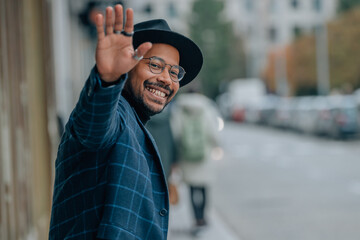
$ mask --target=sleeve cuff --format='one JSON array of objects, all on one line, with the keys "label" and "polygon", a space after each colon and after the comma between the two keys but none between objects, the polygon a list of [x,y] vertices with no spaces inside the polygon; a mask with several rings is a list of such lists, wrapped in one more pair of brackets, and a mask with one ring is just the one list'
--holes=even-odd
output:
[{"label": "sleeve cuff", "polygon": [[118,80],[109,84],[110,83],[108,83],[104,85],[105,81],[102,81],[97,71],[96,65],[92,70],[91,72],[89,81],[86,88],[87,96],[90,97],[96,92],[101,91],[108,89],[112,89],[117,88],[113,91],[121,91],[124,86],[125,81],[126,82],[128,75],[127,73],[122,75]]},{"label": "sleeve cuff", "polygon": [[124,82],[127,78],[128,74],[126,73],[120,76],[116,81],[110,82],[103,81],[100,77],[100,76],[97,70],[97,69],[96,65],[94,68],[95,77],[99,86],[102,88],[110,88],[120,84]]},{"label": "sleeve cuff", "polygon": [[99,83],[100,87],[105,88],[109,88],[114,87],[114,86],[119,84],[120,83],[125,79],[126,79],[127,74],[122,74],[124,75],[121,75],[119,79],[113,82],[106,82],[102,80],[99,76],[97,77],[100,81]]}]

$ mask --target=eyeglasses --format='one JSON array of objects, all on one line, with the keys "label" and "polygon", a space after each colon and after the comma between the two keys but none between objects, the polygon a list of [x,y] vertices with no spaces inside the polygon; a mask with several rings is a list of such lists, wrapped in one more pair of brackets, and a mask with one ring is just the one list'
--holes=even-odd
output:
[{"label": "eyeglasses", "polygon": [[181,66],[166,64],[164,60],[160,58],[153,56],[155,57],[146,58],[142,58],[150,60],[148,64],[151,72],[155,74],[159,74],[163,72],[166,66],[166,65],[170,66],[170,69],[168,70],[171,80],[175,82],[178,82],[182,80],[186,72],[185,71]]}]

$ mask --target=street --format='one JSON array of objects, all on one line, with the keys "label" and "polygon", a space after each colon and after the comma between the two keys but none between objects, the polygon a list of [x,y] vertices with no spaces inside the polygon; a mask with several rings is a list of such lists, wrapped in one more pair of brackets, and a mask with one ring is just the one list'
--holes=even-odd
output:
[{"label": "street", "polygon": [[341,239],[356,240],[360,239],[360,140],[338,141],[268,128],[244,124],[227,123],[222,133],[222,143],[224,150],[224,158],[218,162],[218,176],[212,192],[212,204],[215,212],[237,236],[241,240],[337,240]]}]

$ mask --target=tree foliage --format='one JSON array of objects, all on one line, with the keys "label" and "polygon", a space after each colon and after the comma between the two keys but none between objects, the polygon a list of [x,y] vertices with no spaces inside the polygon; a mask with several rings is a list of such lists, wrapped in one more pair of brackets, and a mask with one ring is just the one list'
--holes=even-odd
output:
[{"label": "tree foliage", "polygon": [[335,21],[331,22],[329,25],[329,43],[330,65],[330,69],[331,83],[334,88],[342,88],[349,85],[353,88],[359,88],[360,86],[360,31],[359,24],[360,26],[360,8],[355,8],[344,15]]},{"label": "tree foliage", "polygon": [[[330,88],[349,91],[349,87],[353,89],[360,87],[360,27],[360,8],[356,8],[343,14],[338,18],[327,25],[328,33],[330,81]],[[286,55],[288,80],[291,87],[291,94],[296,95],[306,95],[316,93],[317,83],[316,54],[316,43],[314,35],[307,35],[296,39],[288,48],[288,52]],[[266,81],[274,88],[275,77],[274,70],[275,66],[274,62],[274,58],[269,57],[267,68],[264,74]]]},{"label": "tree foliage", "polygon": [[339,0],[338,3],[338,11],[340,12],[344,12],[348,11],[357,6],[360,5],[360,0]]},{"label": "tree foliage", "polygon": [[234,35],[232,25],[230,22],[226,21],[223,15],[224,2],[219,0],[195,0],[193,6],[193,10],[190,20],[189,18],[190,30],[190,37],[198,44],[202,51],[204,56],[204,64],[199,76],[204,93],[210,97],[214,98],[219,93],[219,85],[222,81],[226,81],[234,78],[238,78],[244,76],[244,53],[243,53],[241,41]]}]

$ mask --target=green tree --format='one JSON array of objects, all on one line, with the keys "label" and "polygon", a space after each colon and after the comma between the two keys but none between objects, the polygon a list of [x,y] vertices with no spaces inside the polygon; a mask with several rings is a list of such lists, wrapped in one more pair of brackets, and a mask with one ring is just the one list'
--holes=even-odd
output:
[{"label": "green tree", "polygon": [[360,45],[359,41],[360,37],[360,28],[358,27],[360,24],[360,7],[357,7],[348,12],[329,24],[329,48],[330,68],[331,84],[333,88],[342,89],[348,86],[355,89],[360,87]]},{"label": "green tree", "polygon": [[[336,89],[347,93],[354,89],[360,88],[360,45],[359,41],[360,37],[360,6],[340,15],[341,16],[327,24],[328,38],[330,73],[330,86],[332,90]],[[289,85],[292,86],[292,93],[296,95],[304,95],[316,93],[317,85],[316,52],[316,41],[314,35],[304,35],[293,42],[290,47],[291,53],[287,59],[288,77]],[[274,60],[270,58],[265,76],[267,82],[274,82]]]},{"label": "green tree", "polygon": [[338,5],[338,11],[341,12],[345,12],[359,5],[360,5],[360,0],[339,0]]},{"label": "green tree", "polygon": [[223,17],[224,2],[220,0],[195,0],[193,6],[193,11],[190,19],[189,20],[191,38],[199,45],[203,52],[204,58],[204,65],[202,70],[199,75],[203,90],[206,95],[213,98],[219,93],[219,83],[244,76],[244,55],[240,39],[235,36],[231,23],[225,20],[224,15]]}]

